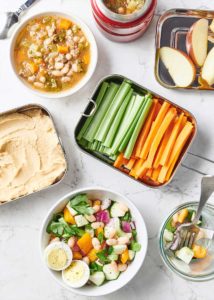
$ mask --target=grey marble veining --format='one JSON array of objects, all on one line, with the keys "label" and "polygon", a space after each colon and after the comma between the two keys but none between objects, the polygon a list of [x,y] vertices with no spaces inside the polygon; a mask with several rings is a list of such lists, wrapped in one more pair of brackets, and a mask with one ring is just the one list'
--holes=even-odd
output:
[{"label": "grey marble veining", "polygon": [[[33,102],[42,104],[48,108],[54,117],[68,157],[69,167],[68,174],[63,182],[50,190],[39,193],[8,205],[0,207],[0,300],[53,300],[86,299],[85,297],[77,296],[62,288],[50,277],[41,262],[39,248],[39,233],[42,220],[51,206],[62,196],[71,190],[79,187],[95,185],[110,188],[120,192],[129,197],[137,206],[145,219],[149,236],[149,244],[148,253],[141,271],[128,285],[113,295],[102,297],[103,300],[123,299],[142,300],[213,300],[213,282],[197,283],[188,282],[174,275],[165,268],[159,256],[157,238],[160,226],[167,214],[178,204],[191,200],[197,200],[200,187],[200,176],[183,168],[179,169],[173,181],[165,188],[158,190],[152,190],[141,185],[122,175],[81,152],[75,144],[73,134],[75,126],[96,84],[101,77],[113,73],[119,73],[129,77],[193,112],[197,119],[199,128],[198,135],[191,149],[192,152],[205,155],[210,158],[214,159],[214,140],[213,136],[214,124],[213,112],[214,108],[213,92],[175,91],[167,90],[159,85],[154,78],[154,60],[155,50],[154,46],[155,28],[158,16],[166,10],[174,7],[210,9],[214,8],[212,1],[204,0],[173,0],[159,0],[156,15],[149,29],[141,39],[129,44],[119,44],[106,40],[96,28],[90,9],[89,0],[40,0],[32,9],[30,13],[42,10],[60,7],[81,17],[90,27],[94,33],[99,49],[99,63],[95,74],[90,82],[81,91],[69,98],[60,100],[51,100],[39,98],[23,88],[13,75],[9,65],[8,53],[9,49],[9,41],[0,41],[0,55],[1,59],[0,76],[0,111],[4,111],[10,108]],[[12,1],[1,1],[1,10],[11,10],[23,1],[14,0]],[[209,172],[214,171],[214,166],[210,167]]]}]

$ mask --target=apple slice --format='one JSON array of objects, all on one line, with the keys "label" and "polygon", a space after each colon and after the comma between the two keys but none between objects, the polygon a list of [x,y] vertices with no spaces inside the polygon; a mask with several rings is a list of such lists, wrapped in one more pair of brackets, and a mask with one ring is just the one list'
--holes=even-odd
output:
[{"label": "apple slice", "polygon": [[213,47],[208,54],[203,67],[202,69],[202,73],[201,75],[202,77],[210,86],[214,84],[214,47]]},{"label": "apple slice", "polygon": [[195,64],[200,67],[204,64],[207,55],[208,43],[208,28],[209,24],[207,19],[199,19],[198,21],[193,24],[187,34],[186,39],[186,45],[187,51],[189,55],[192,59]]},{"label": "apple slice", "polygon": [[188,87],[194,81],[196,74],[196,69],[193,63],[189,57],[188,58],[187,54],[180,50],[168,47],[162,47],[159,52],[160,58],[164,64],[172,78],[176,86],[181,87]]}]

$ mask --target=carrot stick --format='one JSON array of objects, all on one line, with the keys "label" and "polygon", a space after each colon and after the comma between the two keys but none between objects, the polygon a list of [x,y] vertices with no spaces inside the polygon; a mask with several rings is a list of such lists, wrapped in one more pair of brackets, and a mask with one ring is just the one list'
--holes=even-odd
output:
[{"label": "carrot stick", "polygon": [[141,158],[146,159],[153,140],[156,135],[157,132],[167,112],[170,107],[170,105],[168,102],[164,102],[155,120],[152,125],[151,129],[148,135],[142,150],[140,156]]},{"label": "carrot stick", "polygon": [[154,161],[153,166],[154,168],[158,168],[159,164],[160,166],[160,161],[164,152],[164,151],[169,139],[172,132],[173,127],[174,123],[172,122],[166,131],[162,140],[156,156]]},{"label": "carrot stick", "polygon": [[145,125],[143,127],[139,136],[136,144],[135,147],[134,153],[136,157],[140,157],[141,150],[144,143],[145,143],[146,137],[147,137],[153,121],[154,120],[158,102],[157,99],[155,99],[152,106],[149,116],[147,118]]},{"label": "carrot stick", "polygon": [[171,123],[176,116],[177,114],[177,112],[175,108],[170,108],[166,115],[157,132],[152,142],[151,146],[147,160],[147,167],[150,168],[152,167],[153,161],[159,145],[164,134]]},{"label": "carrot stick", "polygon": [[159,174],[161,170],[161,166],[160,166],[157,168],[153,169],[151,179],[156,182],[157,182]]},{"label": "carrot stick", "polygon": [[121,167],[124,161],[123,153],[120,153],[114,163],[114,167],[119,168]]},{"label": "carrot stick", "polygon": [[138,159],[135,163],[133,167],[130,172],[130,175],[134,177],[135,177],[136,171],[143,165],[144,161],[143,159]]},{"label": "carrot stick", "polygon": [[176,163],[184,146],[193,130],[193,124],[188,121],[187,120],[186,124],[180,133],[176,141],[170,157],[170,159],[167,165],[163,166],[159,175],[158,180],[161,183],[165,182],[167,179],[167,177],[169,181],[169,179]]},{"label": "carrot stick", "polygon": [[160,160],[160,164],[162,165],[166,165],[172,151],[174,145],[176,141],[177,136],[178,136],[181,124],[184,115],[182,112],[176,121],[174,125],[173,129],[169,138],[167,142],[167,144],[165,148],[161,158]]},{"label": "carrot stick", "polygon": [[136,170],[135,174],[135,178],[138,179],[140,176],[140,178],[144,176],[145,175],[148,168],[147,164],[147,160],[145,160],[141,166],[141,167]]},{"label": "carrot stick", "polygon": [[151,178],[153,169],[151,168],[147,170],[146,175],[147,177]]},{"label": "carrot stick", "polygon": [[128,162],[125,166],[127,169],[131,170],[133,167],[136,161],[136,158],[135,157],[131,157]]}]

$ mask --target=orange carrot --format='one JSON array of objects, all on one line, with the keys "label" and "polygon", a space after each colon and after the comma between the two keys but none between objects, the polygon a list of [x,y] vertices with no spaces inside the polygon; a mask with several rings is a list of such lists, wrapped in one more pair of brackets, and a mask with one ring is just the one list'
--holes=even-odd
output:
[{"label": "orange carrot", "polygon": [[170,107],[170,105],[168,102],[164,102],[155,120],[152,125],[151,129],[148,135],[142,150],[140,156],[141,158],[146,159],[150,149],[152,143],[154,138],[155,137],[160,126],[167,112]]},{"label": "orange carrot", "polygon": [[136,170],[135,173],[135,178],[138,179],[140,177],[141,178],[145,175],[148,168],[147,164],[148,166],[148,163],[146,159],[141,166],[141,167]]},{"label": "orange carrot", "polygon": [[152,108],[151,108],[149,116],[148,116],[144,126],[143,127],[139,136],[136,144],[135,147],[134,153],[136,157],[140,157],[140,154],[143,146],[145,142],[146,138],[147,137],[153,121],[154,121],[156,111],[157,107],[158,101],[155,99],[153,103]]},{"label": "orange carrot", "polygon": [[176,141],[171,154],[168,164],[162,167],[161,171],[159,175],[158,180],[161,183],[163,183],[170,178],[171,174],[178,159],[182,150],[186,143],[189,137],[192,132],[193,128],[193,124],[188,121],[187,120],[186,124],[180,133]]},{"label": "orange carrot", "polygon": [[153,181],[157,182],[159,174],[161,170],[161,166],[160,166],[157,168],[153,169],[152,175],[151,178]]},{"label": "orange carrot", "polygon": [[124,161],[123,153],[120,153],[114,163],[114,167],[118,168],[121,167]]},{"label": "orange carrot", "polygon": [[163,165],[165,165],[167,162],[169,158],[172,151],[174,145],[176,141],[177,136],[178,136],[181,124],[184,115],[182,112],[178,118],[175,123],[173,129],[169,138],[167,142],[167,144],[165,148],[162,156],[160,160],[160,164]]},{"label": "orange carrot", "polygon": [[143,165],[144,161],[143,159],[138,159],[135,163],[129,174],[134,177],[135,177],[136,171]]},{"label": "orange carrot", "polygon": [[127,169],[131,170],[133,167],[135,163],[136,159],[135,157],[131,157],[128,162],[125,166]]},{"label": "orange carrot", "polygon": [[159,145],[164,134],[171,123],[176,116],[177,114],[177,112],[175,108],[170,108],[165,117],[159,128],[160,129],[158,129],[153,141],[152,140],[151,148],[150,148],[147,160],[147,167],[150,168],[152,167],[153,161]]},{"label": "orange carrot", "polygon": [[151,178],[153,169],[151,168],[147,170],[146,175],[147,177]]},{"label": "orange carrot", "polygon": [[160,161],[163,154],[168,141],[172,132],[173,127],[174,123],[172,122],[166,131],[162,140],[156,156],[154,161],[153,166],[154,168],[158,168],[159,164],[160,166]]}]

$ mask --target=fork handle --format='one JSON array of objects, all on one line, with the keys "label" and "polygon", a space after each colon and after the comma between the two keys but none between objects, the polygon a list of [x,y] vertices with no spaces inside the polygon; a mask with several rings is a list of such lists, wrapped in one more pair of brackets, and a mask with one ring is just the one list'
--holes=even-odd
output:
[{"label": "fork handle", "polygon": [[24,11],[30,7],[33,3],[37,1],[38,0],[27,0],[24,4],[19,7],[19,9],[14,13],[18,16]]},{"label": "fork handle", "polygon": [[192,222],[193,224],[197,224],[201,215],[203,209],[209,198],[214,191],[214,176],[207,175],[207,176],[202,177],[201,186],[201,194],[199,203],[197,211],[195,216]]}]

